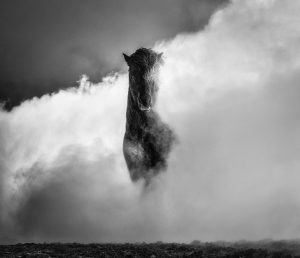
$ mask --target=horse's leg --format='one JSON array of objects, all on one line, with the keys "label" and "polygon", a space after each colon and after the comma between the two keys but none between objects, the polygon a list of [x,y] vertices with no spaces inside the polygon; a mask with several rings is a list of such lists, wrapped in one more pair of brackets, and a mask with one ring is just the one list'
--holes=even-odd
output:
[{"label": "horse's leg", "polygon": [[123,152],[125,160],[127,164],[128,170],[129,170],[132,181],[136,181],[140,179],[140,178],[144,178],[145,169],[144,162],[144,150],[141,145],[141,144],[125,136],[123,142]]}]

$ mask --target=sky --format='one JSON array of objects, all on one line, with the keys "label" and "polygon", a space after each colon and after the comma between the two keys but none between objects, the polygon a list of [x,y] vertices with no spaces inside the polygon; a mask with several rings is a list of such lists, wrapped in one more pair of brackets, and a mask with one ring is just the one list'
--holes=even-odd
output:
[{"label": "sky", "polygon": [[[78,86],[61,90],[53,94],[46,94],[39,98],[28,99],[9,111],[2,109],[0,113],[0,243],[59,241],[68,242],[135,242],[148,241],[189,242],[196,239],[203,241],[226,240],[292,239],[300,236],[300,196],[299,192],[300,168],[300,108],[299,104],[300,52],[300,2],[291,0],[233,0],[214,11],[206,25],[155,40],[151,46],[154,50],[164,52],[164,64],[159,71],[160,86],[156,110],[177,135],[178,141],[170,154],[167,171],[156,178],[146,193],[141,183],[131,183],[122,152],[128,84],[128,74],[124,66],[96,81],[83,74]],[[127,51],[132,52],[130,44]]]},{"label": "sky", "polygon": [[94,0],[82,1],[78,0],[66,1],[54,0],[50,1],[44,0],[30,0],[26,1],[14,0],[3,0],[0,4],[0,52],[1,57],[0,72],[0,101],[6,101],[6,108],[10,109],[26,99],[52,92],[75,85],[82,74],[88,74],[93,81],[98,82],[105,74],[125,68],[121,53],[125,51],[131,52],[140,46],[151,47],[157,40],[174,37],[178,33],[184,31],[195,31],[205,26],[210,16],[215,9],[225,4],[228,0],[166,0],[162,1],[156,0],[149,1],[129,0]]}]

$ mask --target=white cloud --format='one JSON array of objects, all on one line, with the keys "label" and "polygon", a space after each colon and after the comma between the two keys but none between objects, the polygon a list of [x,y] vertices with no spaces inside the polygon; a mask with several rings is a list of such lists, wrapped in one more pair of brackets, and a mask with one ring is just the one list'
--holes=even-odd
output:
[{"label": "white cloud", "polygon": [[146,240],[189,241],[193,239],[209,240],[256,239],[268,237],[281,238],[290,238],[299,236],[300,196],[298,192],[300,143],[299,64],[300,3],[292,0],[263,1],[250,0],[246,1],[234,1],[224,9],[215,13],[205,30],[192,34],[182,34],[167,42],[156,43],[155,49],[164,52],[165,64],[161,71],[161,84],[158,109],[163,118],[173,127],[180,141],[171,154],[168,171],[160,178],[153,190],[143,194],[139,185],[134,185],[130,182],[122,154],[122,139],[124,131],[127,94],[127,73],[105,79],[103,83],[93,85],[83,78],[80,89],[73,89],[25,102],[10,112],[0,111],[1,167],[1,205],[2,227],[7,226],[1,238],[8,237],[24,240],[107,241],[141,241]]}]

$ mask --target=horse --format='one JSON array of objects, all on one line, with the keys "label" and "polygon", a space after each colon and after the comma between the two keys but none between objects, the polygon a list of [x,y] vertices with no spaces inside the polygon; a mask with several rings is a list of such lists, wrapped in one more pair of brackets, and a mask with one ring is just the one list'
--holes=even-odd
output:
[{"label": "horse", "polygon": [[146,185],[150,183],[152,178],[161,172],[166,170],[167,166],[167,159],[171,150],[175,137],[173,132],[168,125],[162,121],[156,110],[156,104],[158,89],[158,77],[159,67],[163,64],[162,54],[146,48],[139,48],[136,52],[129,56],[123,53],[126,62],[129,67],[129,84],[126,115],[126,129],[123,141],[123,152],[130,176],[133,182],[143,179]]}]

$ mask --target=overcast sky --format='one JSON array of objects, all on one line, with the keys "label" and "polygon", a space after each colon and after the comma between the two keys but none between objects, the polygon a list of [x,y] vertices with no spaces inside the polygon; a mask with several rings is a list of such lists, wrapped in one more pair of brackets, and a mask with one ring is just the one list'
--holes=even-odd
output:
[{"label": "overcast sky", "polygon": [[10,107],[19,104],[21,100],[74,85],[82,73],[88,74],[92,80],[97,81],[105,74],[114,70],[120,70],[124,65],[121,53],[125,51],[130,52],[141,46],[150,47],[158,40],[172,37],[178,33],[185,31],[195,31],[206,25],[211,14],[214,10],[224,4],[227,0],[153,0],[149,1],[131,0],[90,0],[86,1],[74,0],[70,1],[50,0],[30,0],[26,1],[14,0],[1,0],[0,5],[0,54],[1,58],[0,71],[0,100],[11,100],[6,106]]}]

